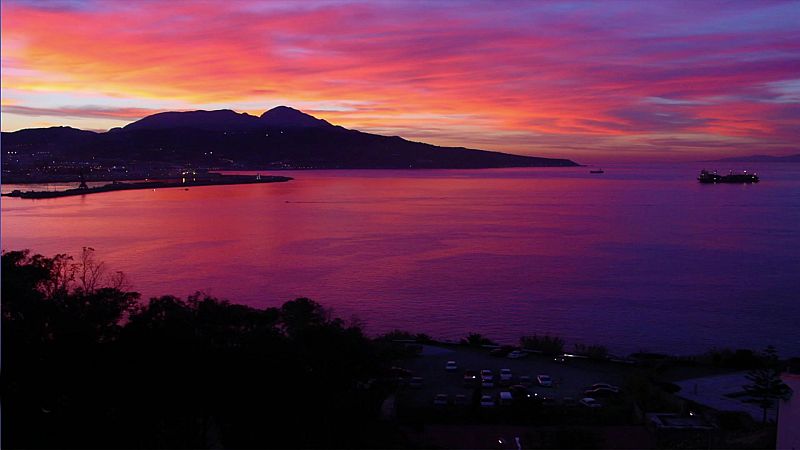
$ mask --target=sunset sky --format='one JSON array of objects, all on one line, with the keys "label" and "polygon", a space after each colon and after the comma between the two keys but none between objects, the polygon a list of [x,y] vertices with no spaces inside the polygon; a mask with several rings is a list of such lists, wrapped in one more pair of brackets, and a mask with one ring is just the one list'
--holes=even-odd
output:
[{"label": "sunset sky", "polygon": [[102,131],[162,110],[227,109],[258,114],[277,105],[289,105],[344,127],[444,145],[456,145],[533,155],[570,157],[579,160],[694,160],[707,157],[765,154],[782,155],[800,153],[800,1],[638,1],[614,2],[486,1],[286,1],[26,1],[2,0],[2,131],[61,125]]}]

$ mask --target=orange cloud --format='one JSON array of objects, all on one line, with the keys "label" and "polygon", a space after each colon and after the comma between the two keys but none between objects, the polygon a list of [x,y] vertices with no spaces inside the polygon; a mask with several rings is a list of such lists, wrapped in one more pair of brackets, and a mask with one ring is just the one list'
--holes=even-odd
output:
[{"label": "orange cloud", "polygon": [[[790,82],[800,74],[800,32],[787,26],[759,23],[745,6],[729,13],[727,28],[717,24],[714,10],[689,18],[680,3],[665,2],[656,7],[579,5],[465,3],[453,8],[428,3],[313,3],[181,2],[156,0],[126,4],[88,1],[61,8],[26,2],[5,1],[2,20],[3,86],[21,92],[45,92],[62,95],[92,94],[129,99],[173,100],[190,105],[220,104],[257,113],[278,101],[295,105],[333,105],[317,115],[344,126],[391,133],[448,145],[468,145],[527,153],[559,154],[553,143],[572,148],[584,146],[604,154],[631,135],[705,135],[723,140],[730,137],[765,138],[784,147],[798,144],[798,111],[780,104],[770,83],[788,83],[784,89],[800,89]],[[83,105],[16,105],[16,109],[4,105],[4,113],[25,114],[24,108],[52,109],[57,117],[85,110],[88,117],[116,115]],[[250,105],[266,103],[257,111]]]}]

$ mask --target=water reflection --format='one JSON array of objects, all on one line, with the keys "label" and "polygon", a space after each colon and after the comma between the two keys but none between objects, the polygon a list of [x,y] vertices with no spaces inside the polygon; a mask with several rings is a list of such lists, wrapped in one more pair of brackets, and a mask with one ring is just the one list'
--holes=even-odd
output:
[{"label": "water reflection", "polygon": [[757,186],[703,186],[695,181],[695,165],[607,167],[604,175],[590,175],[585,168],[429,171],[315,171],[289,173],[296,181],[276,184],[131,191],[44,200],[2,199],[2,246],[7,249],[31,248],[40,253],[77,252],[83,246],[93,246],[112,267],[126,271],[137,289],[148,295],[171,293],[184,296],[198,289],[254,305],[278,305],[296,296],[310,296],[345,316],[358,315],[373,334],[399,327],[455,339],[473,330],[509,342],[526,333],[555,333],[575,342],[602,343],[626,352],[640,349],[688,351],[722,345],[760,347],[768,343],[800,353],[800,334],[790,319],[800,314],[798,302],[800,263],[794,252],[800,245],[796,224],[800,222],[799,170],[782,166],[757,168],[765,180]]}]

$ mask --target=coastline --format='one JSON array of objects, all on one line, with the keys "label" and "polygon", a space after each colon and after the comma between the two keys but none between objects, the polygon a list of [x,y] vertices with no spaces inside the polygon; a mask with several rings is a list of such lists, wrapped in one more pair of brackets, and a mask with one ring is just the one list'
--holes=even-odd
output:
[{"label": "coastline", "polygon": [[184,179],[177,181],[149,181],[129,183],[121,182],[113,182],[102,186],[92,187],[82,187],[60,191],[27,191],[15,190],[10,193],[3,193],[2,196],[29,199],[42,199],[101,193],[128,190],[175,188],[184,188],[204,186],[269,183],[290,181],[294,178],[281,176],[220,175],[216,177],[190,180]]},{"label": "coastline", "polygon": [[[374,170],[399,171],[407,171],[412,172],[434,170],[465,170],[474,171],[498,169],[557,169],[587,167],[590,165],[574,163],[573,165],[546,165],[524,166],[448,167],[385,167],[381,166],[371,167],[313,167],[309,166],[287,167],[226,168],[211,168],[197,169],[206,176],[218,174],[225,177],[227,173],[257,172],[316,171],[370,171]],[[79,183],[80,179],[73,173],[67,174],[41,175],[37,176],[23,175],[16,173],[3,173],[2,178],[2,183],[19,185],[34,184],[69,183]],[[148,172],[144,173],[122,174],[95,173],[91,173],[92,182],[123,182],[137,181],[145,179],[164,179],[178,176],[173,173],[169,174]]]}]

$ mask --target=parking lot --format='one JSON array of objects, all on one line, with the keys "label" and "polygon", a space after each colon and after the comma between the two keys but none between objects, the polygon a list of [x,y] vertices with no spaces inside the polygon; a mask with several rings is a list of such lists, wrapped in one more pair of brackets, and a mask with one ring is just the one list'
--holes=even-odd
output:
[{"label": "parking lot", "polygon": [[[465,395],[468,402],[473,392],[472,388],[464,386],[463,381],[464,370],[469,369],[478,372],[484,369],[490,369],[494,375],[494,388],[483,388],[483,394],[490,395],[496,399],[499,392],[508,390],[506,386],[499,386],[499,372],[501,368],[510,369],[513,375],[511,384],[519,384],[519,376],[526,375],[531,378],[530,391],[558,402],[568,399],[580,400],[588,386],[601,382],[620,385],[624,382],[627,367],[605,362],[599,362],[568,357],[565,362],[556,362],[553,358],[534,354],[518,359],[491,356],[488,349],[462,346],[442,346],[424,345],[419,356],[402,361],[402,366],[423,379],[421,388],[404,388],[404,398],[413,404],[420,406],[432,403],[436,394],[446,394],[451,403],[459,393]],[[552,377],[553,387],[537,386],[536,377],[541,374],[546,374]],[[445,370],[446,363],[451,360],[456,362],[458,369],[451,372]]]}]

